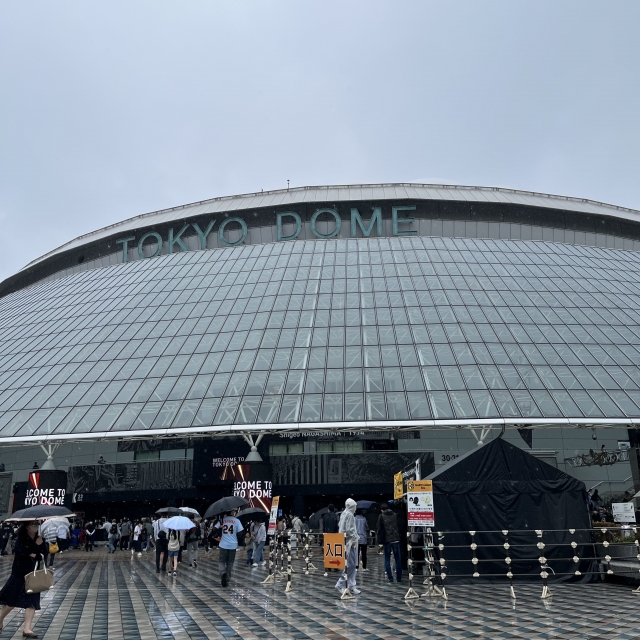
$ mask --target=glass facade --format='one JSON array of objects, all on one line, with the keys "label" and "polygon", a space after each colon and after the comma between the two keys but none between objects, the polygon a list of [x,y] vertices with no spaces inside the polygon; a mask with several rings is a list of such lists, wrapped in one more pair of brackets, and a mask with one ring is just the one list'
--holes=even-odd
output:
[{"label": "glass facade", "polygon": [[434,421],[465,422],[482,419],[536,420],[621,420],[640,417],[640,254],[628,251],[533,241],[416,237],[296,241],[178,253],[83,272],[23,289],[0,299],[0,437],[117,433],[232,425]]}]

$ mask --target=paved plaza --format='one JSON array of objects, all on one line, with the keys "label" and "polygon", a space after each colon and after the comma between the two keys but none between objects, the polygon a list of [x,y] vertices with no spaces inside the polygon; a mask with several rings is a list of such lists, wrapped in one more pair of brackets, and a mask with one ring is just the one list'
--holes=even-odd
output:
[{"label": "paved plaza", "polygon": [[[56,587],[42,598],[42,609],[37,615],[34,631],[47,640],[145,640],[242,638],[351,640],[356,639],[473,638],[494,639],[503,638],[640,639],[639,601],[629,587],[614,585],[562,585],[554,587],[551,601],[540,601],[540,585],[516,585],[518,600],[513,605],[505,586],[450,586],[448,600],[403,601],[407,585],[385,584],[380,556],[373,556],[368,573],[361,572],[358,579],[362,594],[352,601],[340,601],[334,586],[337,574],[305,576],[296,572],[293,592],[284,593],[284,581],[271,588],[260,584],[267,570],[246,568],[242,550],[232,585],[223,590],[217,575],[217,551],[203,556],[197,570],[181,565],[177,578],[156,574],[153,553],[133,558],[126,551],[110,556],[103,548],[91,553],[71,551],[56,559]],[[22,638],[22,614],[11,612],[0,638]],[[11,556],[0,559],[0,578],[5,581],[10,571]]]}]

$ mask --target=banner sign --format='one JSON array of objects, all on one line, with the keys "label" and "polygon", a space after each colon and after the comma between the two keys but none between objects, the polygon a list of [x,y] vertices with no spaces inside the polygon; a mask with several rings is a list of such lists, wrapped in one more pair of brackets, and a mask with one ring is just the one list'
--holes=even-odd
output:
[{"label": "banner sign", "polygon": [[251,462],[225,468],[230,477],[233,478],[233,495],[248,499],[250,507],[259,508],[270,512],[272,504],[272,472],[271,465],[267,463],[255,463]]},{"label": "banner sign", "polygon": [[431,480],[412,480],[407,483],[407,500],[408,526],[432,527],[435,525],[434,518],[433,491]]},{"label": "banner sign", "polygon": [[328,569],[345,569],[345,546],[344,533],[325,533],[323,542],[324,550],[324,567]]},{"label": "banner sign", "polygon": [[636,523],[636,519],[635,510],[633,502],[628,502],[626,503],[612,503],[612,513],[615,522],[624,523]]},{"label": "banner sign", "polygon": [[276,525],[278,514],[279,500],[279,496],[272,497],[269,522],[267,534],[272,536],[276,530]]},{"label": "banner sign", "polygon": [[398,500],[402,498],[404,493],[404,484],[403,479],[402,472],[398,472],[398,473],[394,475],[394,500]]},{"label": "banner sign", "polygon": [[14,498],[13,511],[28,507],[40,505],[55,506],[64,506],[67,486],[67,472],[56,470],[35,470],[30,472],[26,483],[20,483],[19,490],[15,492]]}]

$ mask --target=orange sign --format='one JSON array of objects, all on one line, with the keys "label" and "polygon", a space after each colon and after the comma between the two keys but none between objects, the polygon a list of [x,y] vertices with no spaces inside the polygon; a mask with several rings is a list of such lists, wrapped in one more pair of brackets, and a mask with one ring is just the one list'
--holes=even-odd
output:
[{"label": "orange sign", "polygon": [[341,569],[345,569],[345,548],[344,533],[324,533],[324,568]]}]

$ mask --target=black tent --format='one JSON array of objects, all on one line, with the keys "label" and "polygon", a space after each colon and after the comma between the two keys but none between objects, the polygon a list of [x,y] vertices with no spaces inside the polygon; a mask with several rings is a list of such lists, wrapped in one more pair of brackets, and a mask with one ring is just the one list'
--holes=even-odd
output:
[{"label": "black tent", "polygon": [[[442,555],[446,563],[448,576],[471,576],[475,571],[483,577],[504,577],[509,570],[519,577],[526,575],[540,577],[540,557],[545,557],[553,572],[564,579],[575,577],[575,571],[588,571],[590,562],[581,561],[575,564],[573,557],[593,556],[588,533],[580,531],[570,534],[569,529],[584,529],[590,526],[586,503],[586,489],[585,484],[498,437],[451,462],[429,476],[433,483],[435,520],[435,531],[444,533]],[[471,563],[474,553],[470,546],[474,542],[479,546],[474,555],[480,560],[477,565]],[[572,540],[578,544],[575,550],[571,545]],[[507,557],[511,558],[511,564],[504,562]],[[541,537],[535,530],[543,530]],[[478,532],[472,537],[470,531]],[[506,541],[510,548],[503,547]]]}]

